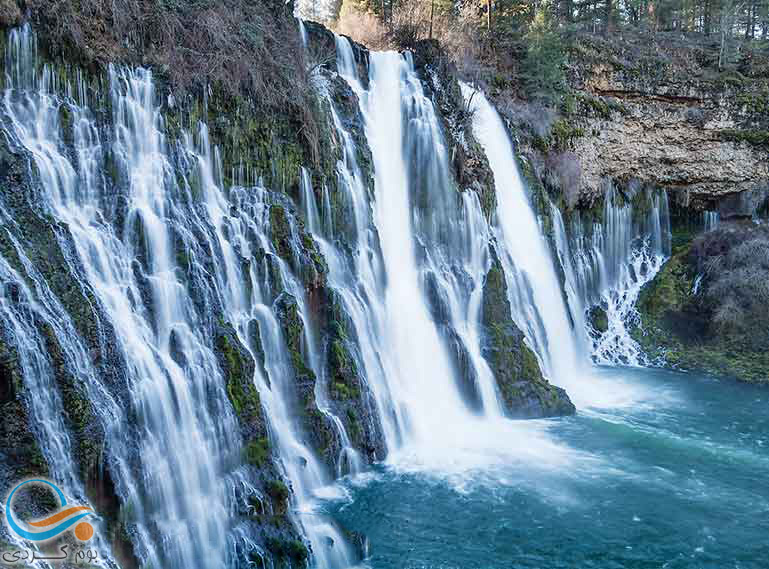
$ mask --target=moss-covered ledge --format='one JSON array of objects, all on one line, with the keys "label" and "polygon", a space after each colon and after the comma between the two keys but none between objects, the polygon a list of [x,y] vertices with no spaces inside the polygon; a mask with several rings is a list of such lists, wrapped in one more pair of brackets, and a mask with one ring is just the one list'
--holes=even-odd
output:
[{"label": "moss-covered ledge", "polygon": [[526,344],[524,335],[513,321],[507,294],[507,285],[500,261],[492,250],[493,259],[484,284],[482,306],[482,318],[483,338],[482,351],[491,368],[497,383],[506,414],[512,418],[534,418],[568,415],[575,413],[575,407],[564,390],[549,383],[543,376],[536,356]]},{"label": "moss-covered ledge", "polygon": [[[673,255],[658,274],[641,292],[637,306],[639,316],[638,325],[630,333],[652,360],[662,366],[701,372],[748,382],[769,383],[769,354],[758,337],[749,331],[725,327],[724,320],[730,310],[739,309],[720,305],[718,288],[713,288],[719,278],[725,276],[724,270],[713,271],[713,258],[728,255],[730,249],[753,240],[762,229],[749,223],[722,227],[677,247]],[[764,318],[754,314],[750,319],[757,327],[769,326],[769,314],[764,309]],[[734,287],[744,287],[753,284],[742,279]],[[719,309],[727,312],[719,316]]]}]

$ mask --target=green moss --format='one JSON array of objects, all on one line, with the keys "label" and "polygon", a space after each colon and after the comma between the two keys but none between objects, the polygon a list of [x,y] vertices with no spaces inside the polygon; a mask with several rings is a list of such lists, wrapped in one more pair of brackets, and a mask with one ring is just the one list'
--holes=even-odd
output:
[{"label": "green moss", "polygon": [[734,142],[746,142],[754,146],[769,147],[769,131],[765,130],[751,130],[725,129],[717,132],[717,135],[720,140]]},{"label": "green moss", "polygon": [[532,139],[532,145],[538,150],[544,153],[561,150],[565,150],[571,147],[574,139],[584,136],[584,132],[583,128],[564,118],[561,118],[553,123],[549,133],[545,138],[534,133]]},{"label": "green moss", "polygon": [[346,412],[347,422],[347,430],[350,437],[355,441],[359,439],[362,434],[362,430],[357,416],[353,408],[348,408]]},{"label": "green moss", "polygon": [[265,436],[258,439],[250,441],[245,445],[243,451],[244,459],[247,463],[257,467],[263,467],[269,455],[270,447],[268,439]]},{"label": "green moss", "polygon": [[525,343],[523,334],[514,324],[507,295],[507,285],[499,259],[494,255],[493,262],[487,274],[483,292],[482,319],[484,333],[483,352],[492,370],[502,399],[507,412],[511,417],[522,418],[562,415],[574,412],[574,408],[565,393],[552,387],[543,376],[536,355]]},{"label": "green moss", "polygon": [[737,70],[725,70],[716,77],[715,82],[720,88],[729,87],[742,87],[749,80]]},{"label": "green moss", "polygon": [[764,382],[769,381],[769,353],[753,349],[742,341],[716,335],[707,335],[687,327],[688,323],[702,317],[702,309],[691,294],[694,278],[694,272],[687,262],[690,248],[683,246],[677,251],[653,280],[642,290],[637,306],[641,318],[640,325],[631,331],[633,337],[648,355],[662,364],[686,370],[694,370],[718,376],[738,379],[743,381]]},{"label": "green moss", "polygon": [[268,482],[266,487],[268,495],[274,500],[278,502],[285,502],[289,497],[289,490],[283,481],[279,480],[272,480]]},{"label": "green moss", "polygon": [[348,386],[344,384],[339,382],[335,382],[332,387],[332,396],[337,399],[351,399],[355,397],[354,393]]},{"label": "green moss", "polygon": [[261,405],[259,393],[254,384],[253,379],[247,370],[244,360],[244,356],[239,349],[235,347],[231,341],[226,335],[223,334],[217,337],[216,346],[225,363],[226,382],[228,396],[237,415],[243,420],[250,422],[261,420]]},{"label": "green moss", "polygon": [[360,392],[358,387],[355,383],[357,375],[356,366],[349,353],[345,342],[340,338],[336,338],[330,343],[329,366],[333,380],[331,387],[331,396],[337,399],[356,399],[360,397]]},{"label": "green moss", "polygon": [[576,93],[573,95],[574,101],[573,106],[574,110],[570,114],[593,116],[605,120],[611,120],[616,112],[624,116],[629,113],[628,109],[621,103],[613,99],[604,97],[598,97],[584,93]]},{"label": "green moss", "polygon": [[280,558],[289,558],[294,562],[302,564],[306,562],[309,556],[309,552],[307,548],[301,540],[283,540],[273,537],[266,538],[266,548],[274,555]]},{"label": "green moss", "polygon": [[693,285],[693,276],[685,260],[687,252],[683,251],[672,257],[665,265],[652,282],[642,292],[639,298],[638,305],[639,310],[656,319],[662,318],[664,312],[671,310],[680,310],[688,301]]},{"label": "green moss", "polygon": [[292,259],[293,255],[291,245],[291,231],[285,210],[281,205],[274,205],[270,207],[269,213],[272,242],[275,252],[282,258],[288,260]]},{"label": "green moss", "polygon": [[591,326],[592,324],[593,329],[600,333],[607,331],[608,327],[608,318],[605,310],[599,306],[595,306],[590,309],[588,316]]},{"label": "green moss", "polygon": [[541,371],[538,360],[535,353],[530,348],[523,343],[521,347],[522,373],[524,378],[544,380]]},{"label": "green moss", "polygon": [[749,114],[765,115],[769,115],[769,91],[765,87],[762,91],[748,90],[738,93],[735,97],[735,103],[746,110]]},{"label": "green moss", "polygon": [[308,559],[309,553],[307,548],[302,541],[298,540],[292,540],[288,542],[287,552],[289,557],[293,560],[298,563],[304,563]]},{"label": "green moss", "polygon": [[287,347],[292,365],[297,378],[314,381],[315,377],[314,373],[305,360],[303,352],[304,326],[297,303],[293,296],[284,293],[279,300],[280,319],[282,326]]}]

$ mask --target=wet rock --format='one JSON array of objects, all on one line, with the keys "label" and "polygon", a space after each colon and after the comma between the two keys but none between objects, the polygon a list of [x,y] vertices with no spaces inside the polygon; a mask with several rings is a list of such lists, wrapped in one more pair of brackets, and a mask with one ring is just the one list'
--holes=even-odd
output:
[{"label": "wet rock", "polygon": [[507,286],[500,261],[492,251],[493,262],[486,276],[483,292],[482,324],[484,336],[482,346],[483,355],[489,363],[495,378],[506,414],[513,418],[532,418],[574,414],[575,408],[564,390],[552,385],[543,377],[536,355],[526,344],[524,335],[513,322],[507,295]]}]

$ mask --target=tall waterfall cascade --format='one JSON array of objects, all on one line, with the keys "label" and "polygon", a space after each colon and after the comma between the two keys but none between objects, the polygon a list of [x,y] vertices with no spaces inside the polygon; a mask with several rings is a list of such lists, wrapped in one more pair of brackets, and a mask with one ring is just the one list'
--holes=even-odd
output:
[{"label": "tall waterfall cascade", "polygon": [[[41,417],[62,417],[55,390],[44,388],[51,375],[38,332],[31,326],[33,314],[51,327],[63,346],[66,363],[89,396],[104,428],[108,462],[125,509],[135,551],[143,565],[159,567],[235,567],[246,558],[265,555],[253,538],[254,529],[239,516],[259,494],[242,462],[240,434],[226,390],[213,330],[230,325],[245,348],[264,366],[254,366],[254,377],[286,475],[294,490],[292,515],[308,537],[318,567],[347,567],[354,561],[341,531],[313,509],[314,492],[331,481],[311,449],[299,438],[291,405],[292,379],[283,334],[276,314],[279,296],[288,295],[297,302],[311,367],[318,365],[303,289],[285,262],[271,249],[269,207],[274,199],[264,188],[223,188],[217,151],[210,146],[204,124],[177,149],[168,146],[150,71],[110,68],[108,96],[115,130],[104,132],[95,115],[96,97],[86,84],[58,85],[50,69],[37,61],[35,35],[27,28],[12,32],[7,53],[10,77],[3,99],[9,138],[29,153],[40,181],[40,196],[45,212],[62,228],[58,235],[61,247],[72,254],[68,268],[87,297],[92,297],[106,329],[102,345],[116,340],[122,386],[104,384],[105,370],[94,370],[80,337],[31,264],[22,262],[23,275],[3,258],[0,267],[13,290],[13,303],[4,291],[1,304],[13,343],[33,361],[22,361],[25,380],[40,398],[31,402],[33,415],[40,415],[38,436],[55,478],[70,495],[83,497],[64,428]],[[103,173],[110,164],[117,168],[119,184],[114,188]],[[72,114],[71,133],[59,120],[62,105]],[[125,389],[125,402],[117,404],[115,389]],[[14,240],[14,224],[3,227]],[[73,153],[63,141],[71,135]],[[18,243],[18,257],[23,261],[22,245]]]},{"label": "tall waterfall cascade", "polygon": [[[357,96],[373,163],[373,188],[368,189],[356,161],[356,147],[331,107],[345,151],[337,171],[352,213],[355,236],[352,253],[345,255],[327,230],[315,233],[328,262],[331,281],[344,299],[360,345],[361,362],[381,420],[390,463],[410,468],[456,472],[530,458],[547,463],[560,460],[559,453],[546,454],[554,446],[537,428],[505,420],[495,379],[482,353],[480,324],[483,283],[491,262],[489,246],[504,247],[483,213],[478,195],[473,191],[457,192],[450,171],[445,142],[433,104],[425,94],[409,54],[370,53],[368,87],[364,89],[349,40],[337,36],[337,68]],[[305,206],[307,219],[312,218],[317,207]]]},{"label": "tall waterfall cascade", "polygon": [[[111,475],[121,528],[140,566],[170,569],[270,566],[265,518],[301,534],[291,545],[298,557],[311,553],[311,566],[326,569],[352,567],[360,561],[347,533],[325,514],[324,502],[337,478],[361,473],[376,459],[393,468],[455,475],[522,464],[565,469],[569,459],[547,433],[548,424],[511,421],[488,357],[483,319],[484,289],[492,266],[501,266],[511,315],[548,381],[565,389],[581,409],[601,402],[591,363],[633,365],[647,363],[627,331],[641,287],[652,279],[671,252],[666,194],[644,190],[632,197],[608,191],[602,220],[587,227],[552,206],[553,249],[543,232],[517,167],[514,148],[500,116],[483,94],[463,84],[462,92],[473,113],[473,132],[486,153],[494,178],[496,211],[487,212],[476,190],[457,188],[440,118],[409,53],[370,52],[365,73],[347,39],[336,35],[337,73],[353,93],[363,132],[356,137],[321,78],[314,85],[329,115],[337,159],[334,180],[316,180],[308,167],[299,168],[297,196],[271,190],[251,172],[232,172],[233,184],[225,182],[223,160],[205,121],[170,130],[151,70],[112,66],[101,82],[56,72],[38,57],[35,34],[26,27],[11,32],[7,43],[2,125],[10,148],[29,163],[28,209],[48,234],[33,236],[12,213],[15,202],[0,193],[0,339],[15,351],[29,402],[30,424],[53,479],[67,494],[85,504],[87,483],[57,378],[64,374],[91,408],[103,447],[96,453]],[[326,339],[315,292],[339,310],[332,322],[355,368],[361,418],[334,400]],[[251,442],[242,421],[242,390],[252,395],[258,443]],[[119,566],[119,547],[97,536],[104,568]],[[607,313],[606,331],[593,330],[586,315],[596,305]],[[272,511],[266,484],[286,502],[284,511]],[[330,441],[321,450],[313,438],[320,424]],[[382,444],[360,445],[361,431]],[[98,536],[108,534],[106,520],[96,522]],[[49,239],[44,259],[35,240]],[[302,42],[308,44],[307,30],[299,19]]]},{"label": "tall waterfall cascade", "polygon": [[465,85],[461,86],[473,113],[473,131],[485,150],[494,175],[497,200],[497,225],[494,229],[499,243],[508,284],[509,298],[517,323],[526,333],[527,339],[535,349],[549,378],[569,391],[570,395],[582,403],[589,402],[589,383],[583,375],[585,370],[574,330],[570,322],[551,255],[534,212],[530,204],[517,167],[513,148],[502,120],[483,94]]},{"label": "tall waterfall cascade", "polygon": [[[473,131],[485,149],[495,178],[497,202],[497,225],[495,229],[509,283],[510,301],[517,322],[538,354],[548,376],[557,384],[565,387],[578,406],[588,406],[607,401],[591,376],[589,361],[607,365],[644,365],[648,362],[628,330],[636,317],[635,304],[643,286],[655,276],[670,253],[670,225],[666,193],[640,190],[639,202],[646,215],[636,213],[632,201],[619,202],[613,187],[606,192],[602,223],[592,225],[588,237],[579,219],[575,219],[569,233],[565,227],[560,210],[552,204],[549,212],[554,230],[555,255],[563,273],[563,282],[558,278],[553,259],[526,194],[516,163],[514,151],[502,120],[482,93],[462,84],[464,94],[473,111]],[[608,329],[600,333],[590,328],[585,313],[594,305],[601,305],[607,314]]]}]

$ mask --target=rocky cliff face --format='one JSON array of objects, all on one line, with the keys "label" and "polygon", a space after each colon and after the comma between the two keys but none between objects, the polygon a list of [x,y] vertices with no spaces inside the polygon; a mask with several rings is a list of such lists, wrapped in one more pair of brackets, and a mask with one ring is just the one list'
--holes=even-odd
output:
[{"label": "rocky cliff face", "polygon": [[654,37],[628,35],[606,39],[593,36],[578,38],[569,54],[567,68],[568,88],[557,114],[534,120],[519,110],[510,114],[514,128],[519,129],[522,153],[529,158],[540,178],[565,194],[569,206],[591,204],[602,196],[606,180],[621,185],[633,181],[667,189],[673,201],[688,208],[721,210],[722,217],[747,215],[764,201],[769,183],[769,85],[765,63],[758,54],[745,53],[736,67],[719,71],[714,61],[715,45],[690,45],[675,36],[661,34]]},{"label": "rocky cliff face", "polygon": [[669,189],[682,204],[691,201],[710,202],[725,195],[754,190],[766,190],[769,185],[769,163],[766,158],[769,147],[769,85],[765,76],[747,77],[735,72],[708,77],[702,67],[699,74],[668,59],[661,53],[647,61],[632,58],[630,62],[613,59],[604,47],[581,44],[585,50],[571,67],[575,101],[588,111],[584,119],[576,121],[584,135],[573,138],[573,151],[580,159],[582,170],[581,192],[594,195],[599,191],[601,179],[607,177],[622,180],[635,179]]}]

